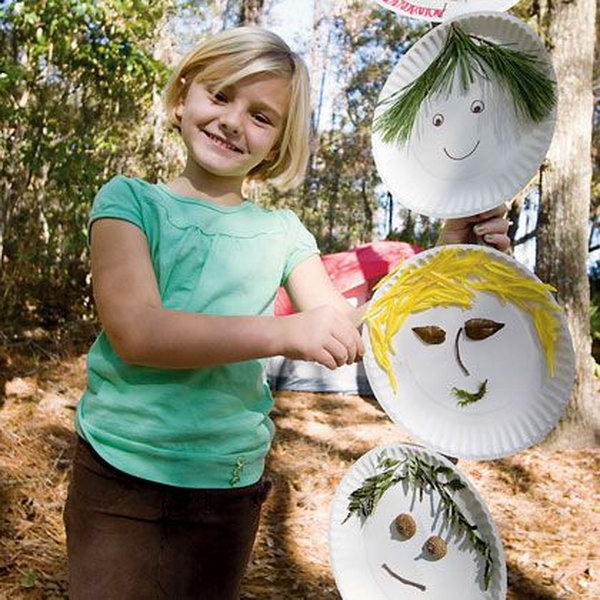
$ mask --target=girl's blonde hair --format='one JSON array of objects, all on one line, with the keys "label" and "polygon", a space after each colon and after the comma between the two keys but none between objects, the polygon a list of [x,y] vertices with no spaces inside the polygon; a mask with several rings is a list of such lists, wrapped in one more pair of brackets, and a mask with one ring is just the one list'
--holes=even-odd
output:
[{"label": "girl's blonde hair", "polygon": [[219,90],[235,84],[241,80],[252,75],[266,73],[289,79],[290,102],[281,136],[275,147],[275,157],[271,160],[266,159],[248,173],[247,180],[268,181],[278,189],[285,190],[298,184],[304,174],[309,154],[310,87],[307,69],[302,59],[276,34],[258,27],[241,27],[220,32],[208,38],[187,54],[171,75],[164,92],[164,103],[168,119],[175,128],[179,129],[179,119],[176,114],[177,107],[185,98],[192,82],[200,82]]}]

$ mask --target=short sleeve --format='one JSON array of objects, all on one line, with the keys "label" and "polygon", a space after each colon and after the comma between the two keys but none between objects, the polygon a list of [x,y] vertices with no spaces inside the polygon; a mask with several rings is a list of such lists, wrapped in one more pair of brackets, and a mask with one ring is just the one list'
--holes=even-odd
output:
[{"label": "short sleeve", "polygon": [[135,225],[144,231],[144,227],[142,209],[140,200],[135,188],[133,180],[122,176],[116,176],[105,184],[99,191],[95,197],[89,218],[88,225],[88,239],[90,239],[90,228],[94,221],[103,218],[114,218],[127,221]]},{"label": "short sleeve", "polygon": [[287,253],[282,278],[282,283],[284,283],[295,267],[302,261],[312,255],[320,253],[314,236],[308,231],[295,214],[290,210],[286,210],[281,211],[286,222],[287,236]]}]

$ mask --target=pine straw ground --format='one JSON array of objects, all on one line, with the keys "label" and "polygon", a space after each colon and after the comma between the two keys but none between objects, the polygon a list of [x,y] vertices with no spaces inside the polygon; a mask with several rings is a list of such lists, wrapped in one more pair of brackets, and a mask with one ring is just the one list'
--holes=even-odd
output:
[{"label": "pine straw ground", "polygon": [[[72,413],[84,384],[84,357],[79,349],[56,337],[49,346],[36,338],[44,336],[34,333],[17,343],[0,340],[0,393],[4,387],[6,397],[0,412],[0,600],[50,600],[67,598],[64,532],[61,519],[74,440]],[[242,599],[299,600],[339,600],[328,559],[327,533],[330,503],[339,480],[352,463],[373,446],[404,438],[371,398],[298,393],[280,393],[274,415],[278,430],[268,469],[275,486],[265,506],[257,543],[244,585]],[[553,452],[534,448],[511,458],[487,462],[460,461],[462,468],[479,489],[499,527],[507,557],[510,600],[600,599],[600,482],[600,453],[598,449]]]}]

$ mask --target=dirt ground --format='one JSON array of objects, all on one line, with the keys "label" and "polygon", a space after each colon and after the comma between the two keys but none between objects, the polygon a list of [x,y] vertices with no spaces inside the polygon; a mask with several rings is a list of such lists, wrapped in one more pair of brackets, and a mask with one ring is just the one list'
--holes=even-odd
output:
[{"label": "dirt ground", "polygon": [[[65,544],[61,513],[65,498],[74,440],[72,421],[75,407],[86,380],[82,350],[56,338],[50,345],[37,340],[35,332],[28,338],[0,345],[0,388],[6,395],[0,413],[0,600],[51,600],[67,598]],[[279,393],[274,416],[278,432],[267,470],[275,486],[266,504],[255,550],[243,588],[242,600],[339,600],[329,562],[327,536],[330,504],[337,485],[351,464],[375,445],[406,439],[371,398],[325,394]],[[460,461],[461,469],[470,477],[488,505],[502,536],[508,566],[509,600],[591,600],[600,598],[600,449],[554,451],[535,448],[506,459],[483,462]]]}]

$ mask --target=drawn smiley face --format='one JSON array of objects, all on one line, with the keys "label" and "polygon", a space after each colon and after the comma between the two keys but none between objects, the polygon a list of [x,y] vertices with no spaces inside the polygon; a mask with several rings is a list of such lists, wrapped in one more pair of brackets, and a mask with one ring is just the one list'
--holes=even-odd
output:
[{"label": "drawn smiley face", "polygon": [[[539,167],[548,149],[554,128],[556,110],[552,67],[543,45],[519,20],[505,15],[467,15],[435,28],[411,47],[394,68],[382,90],[374,115],[373,138],[373,153],[379,174],[390,193],[408,208],[425,215],[441,218],[459,217],[484,211],[510,199],[525,186]],[[535,57],[533,70],[517,78],[523,85],[511,85],[514,56]],[[537,87],[538,82],[544,90],[543,102],[531,103],[532,98],[541,98],[529,90]]]},{"label": "drawn smiley face", "polygon": [[452,93],[448,95],[441,94],[424,103],[417,119],[415,128],[407,146],[407,151],[425,172],[438,179],[453,181],[479,177],[486,173],[493,174],[497,171],[499,151],[505,151],[516,144],[521,134],[518,121],[515,117],[514,110],[500,84],[485,80],[474,82],[466,93],[455,81]]}]

